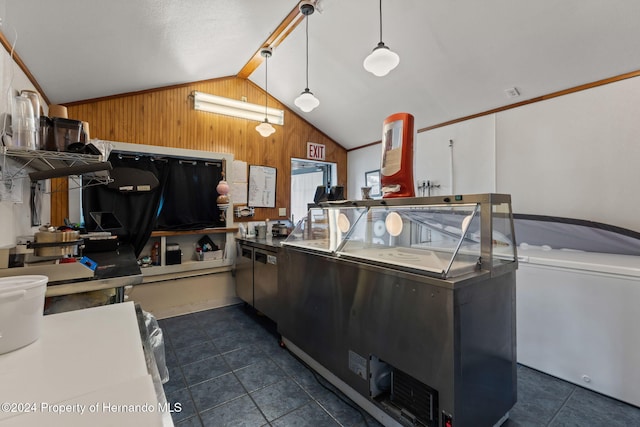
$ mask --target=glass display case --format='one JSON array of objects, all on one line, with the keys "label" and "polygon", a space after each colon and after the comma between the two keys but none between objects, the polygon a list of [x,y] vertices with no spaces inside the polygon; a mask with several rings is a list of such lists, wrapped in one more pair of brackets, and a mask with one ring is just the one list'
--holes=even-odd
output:
[{"label": "glass display case", "polygon": [[334,203],[328,202],[320,206],[310,208],[306,217],[299,221],[293,232],[287,238],[283,243],[288,245],[300,247],[305,249],[327,253],[334,253],[342,245],[352,226],[368,211],[368,207],[353,205],[349,202],[342,202]]},{"label": "glass display case", "polygon": [[515,263],[517,259],[509,197],[495,194],[441,197],[391,199],[334,203],[312,208],[284,244],[334,254],[340,257],[355,259],[367,263],[385,265],[444,278],[454,277],[480,270],[492,270],[506,264]]},{"label": "glass display case", "polygon": [[515,277],[517,260],[510,196],[501,194],[479,194],[413,198],[399,198],[326,203],[312,209],[282,245],[278,262],[278,330],[285,345],[384,425],[439,427],[450,425],[465,427],[500,425],[507,417],[517,398]]}]

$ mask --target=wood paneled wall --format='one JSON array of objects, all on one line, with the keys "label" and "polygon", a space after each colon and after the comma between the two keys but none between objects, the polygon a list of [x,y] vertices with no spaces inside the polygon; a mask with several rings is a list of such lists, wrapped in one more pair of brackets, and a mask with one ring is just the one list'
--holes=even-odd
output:
[{"label": "wood paneled wall", "polygon": [[[273,98],[269,96],[268,106],[285,109],[285,126],[274,125],[276,132],[266,139],[260,136],[255,129],[258,122],[194,110],[190,95],[194,90],[240,100],[244,96],[249,103],[264,104],[264,91],[249,80],[233,77],[229,77],[108,98],[68,104],[68,114],[70,119],[86,121],[90,124],[90,137],[105,140],[227,153],[232,153],[235,159],[245,161],[249,164],[265,165],[277,168],[276,209],[259,208],[251,220],[278,219],[278,208],[285,207],[290,214],[290,192],[291,158],[306,158],[306,145],[308,141],[324,144],[326,148],[326,161],[338,163],[338,185],[347,186],[347,153],[344,148]],[[66,214],[66,195],[53,193],[52,198],[52,224],[61,224]]]}]

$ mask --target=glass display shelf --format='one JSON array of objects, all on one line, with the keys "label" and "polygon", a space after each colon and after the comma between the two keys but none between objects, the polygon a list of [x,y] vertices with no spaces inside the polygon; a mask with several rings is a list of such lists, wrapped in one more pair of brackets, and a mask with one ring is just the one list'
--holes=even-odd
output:
[{"label": "glass display shelf", "polygon": [[455,277],[483,270],[493,272],[502,266],[517,263],[510,199],[507,195],[487,194],[482,195],[463,195],[444,197],[406,198],[348,202],[334,205],[328,204],[311,208],[306,218],[299,222],[292,234],[282,244],[367,263],[445,278]]}]

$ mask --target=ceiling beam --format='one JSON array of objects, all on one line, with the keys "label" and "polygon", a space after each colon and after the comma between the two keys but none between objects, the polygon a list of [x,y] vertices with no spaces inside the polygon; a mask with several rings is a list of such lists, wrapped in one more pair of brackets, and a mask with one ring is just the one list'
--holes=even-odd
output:
[{"label": "ceiling beam", "polygon": [[304,16],[300,12],[297,4],[290,12],[276,29],[266,40],[237,74],[237,77],[246,79],[261,65],[265,58],[261,54],[261,50],[268,47],[275,49],[297,26],[303,20]]}]

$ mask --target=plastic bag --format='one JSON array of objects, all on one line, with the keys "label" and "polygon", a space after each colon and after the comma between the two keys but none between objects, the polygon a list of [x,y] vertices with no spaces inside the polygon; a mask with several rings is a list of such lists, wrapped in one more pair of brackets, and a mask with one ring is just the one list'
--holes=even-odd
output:
[{"label": "plastic bag", "polygon": [[149,344],[153,352],[161,381],[163,384],[169,381],[169,374],[166,363],[165,351],[163,333],[155,317],[150,313],[143,311],[144,320],[148,336]]}]

